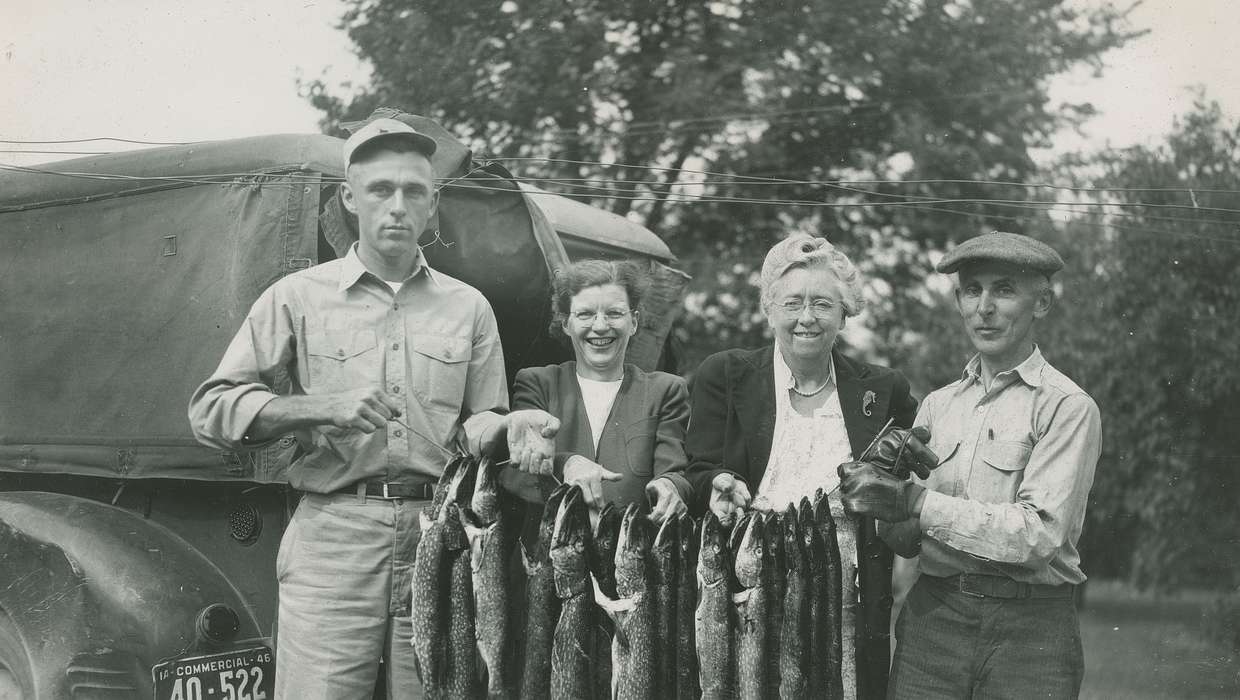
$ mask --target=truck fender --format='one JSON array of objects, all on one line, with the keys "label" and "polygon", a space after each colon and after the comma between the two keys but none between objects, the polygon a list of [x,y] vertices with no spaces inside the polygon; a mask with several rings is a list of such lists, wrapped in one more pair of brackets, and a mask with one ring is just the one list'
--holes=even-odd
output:
[{"label": "truck fender", "polygon": [[170,530],[129,511],[74,496],[36,492],[0,493],[0,629],[0,665],[7,667],[30,698],[131,697],[151,694],[150,668],[162,659],[198,649],[196,626],[199,613],[210,604],[225,604],[238,614],[240,638],[261,637],[254,614],[238,592],[211,561]]}]

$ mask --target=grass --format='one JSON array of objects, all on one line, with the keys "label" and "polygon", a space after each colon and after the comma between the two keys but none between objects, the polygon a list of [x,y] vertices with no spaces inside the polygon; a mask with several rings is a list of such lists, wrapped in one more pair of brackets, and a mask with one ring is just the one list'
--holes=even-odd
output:
[{"label": "grass", "polygon": [[1088,699],[1109,699],[1240,698],[1240,658],[1232,650],[1207,642],[1202,635],[1202,615],[1215,595],[1207,593],[1185,593],[1168,596],[1145,594],[1118,583],[1106,581],[1091,581],[1087,587],[1085,604],[1081,612],[1081,632],[1085,651],[1086,671],[1081,697]]}]

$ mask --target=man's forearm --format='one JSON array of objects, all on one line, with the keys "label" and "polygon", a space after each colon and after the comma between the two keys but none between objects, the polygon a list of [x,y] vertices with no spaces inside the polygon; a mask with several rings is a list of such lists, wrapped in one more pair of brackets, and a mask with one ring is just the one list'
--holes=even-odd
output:
[{"label": "man's forearm", "polygon": [[289,432],[331,422],[331,416],[323,401],[313,396],[297,395],[295,396],[278,396],[267,403],[256,415],[246,432],[246,442],[261,442],[278,437]]}]

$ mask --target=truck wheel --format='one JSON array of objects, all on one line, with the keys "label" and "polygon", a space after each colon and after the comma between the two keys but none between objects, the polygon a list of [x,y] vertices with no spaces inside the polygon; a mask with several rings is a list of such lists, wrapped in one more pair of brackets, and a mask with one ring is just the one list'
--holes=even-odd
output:
[{"label": "truck wheel", "polygon": [[12,698],[20,700],[33,698],[33,684],[30,657],[25,643],[19,633],[13,620],[4,610],[0,608],[0,698]]}]

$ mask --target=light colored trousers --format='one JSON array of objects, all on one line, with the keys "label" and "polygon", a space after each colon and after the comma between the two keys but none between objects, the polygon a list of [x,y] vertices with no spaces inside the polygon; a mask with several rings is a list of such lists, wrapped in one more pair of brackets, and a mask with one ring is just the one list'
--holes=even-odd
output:
[{"label": "light colored trousers", "polygon": [[279,584],[279,610],[277,624],[275,697],[279,700],[370,700],[375,688],[381,657],[386,665],[387,698],[404,700],[423,697],[410,640],[410,572],[420,534],[418,516],[428,501],[363,499],[355,495],[305,495],[296,510],[282,539],[275,567]]}]

